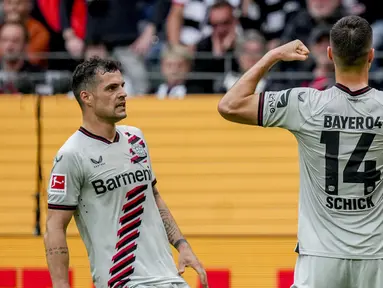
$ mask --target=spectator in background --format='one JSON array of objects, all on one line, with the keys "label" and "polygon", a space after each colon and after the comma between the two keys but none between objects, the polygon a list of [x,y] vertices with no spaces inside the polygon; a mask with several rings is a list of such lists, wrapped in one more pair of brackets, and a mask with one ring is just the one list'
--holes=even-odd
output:
[{"label": "spectator in background", "polygon": [[267,41],[267,49],[270,50],[279,45],[281,36],[285,28],[286,24],[297,12],[305,6],[304,0],[278,0],[268,1],[246,0],[242,0],[241,10],[242,12],[240,20],[242,26],[244,30],[251,29],[255,29],[261,32]]},{"label": "spectator in background", "polygon": [[319,25],[312,32],[309,39],[309,45],[311,53],[315,63],[315,67],[313,71],[313,79],[310,81],[305,81],[301,86],[314,88],[320,90],[325,90],[329,88],[335,84],[334,71],[334,65],[332,61],[328,58],[327,53],[327,49],[330,45],[330,32],[331,26]]},{"label": "spectator in background", "polygon": [[24,93],[22,94],[34,93],[36,85],[44,82],[43,69],[30,63],[25,57],[27,52],[26,48],[28,41],[28,30],[22,22],[7,22],[0,28],[0,40],[1,68],[0,93],[7,93],[11,94],[16,93]]},{"label": "spectator in background", "polygon": [[[134,0],[94,0],[92,1],[87,1],[87,13],[86,17],[87,21],[86,25],[87,29],[85,39],[84,58],[88,59],[93,56],[98,56],[102,58],[111,57],[116,58],[122,65],[124,75],[131,84],[132,90],[127,92],[134,95],[147,93],[149,89],[149,85],[147,71],[145,66],[144,59],[152,44],[153,38],[156,32],[156,26],[152,23],[151,18],[141,32],[139,29],[140,11],[138,11],[138,2]],[[60,6],[62,15],[70,15],[71,8],[73,4],[74,0],[60,0],[67,2]],[[75,50],[81,50],[80,39],[75,39],[73,46],[78,46]],[[67,40],[74,36],[68,32]]]},{"label": "spectator in background", "polygon": [[[342,4],[342,0],[306,0],[307,9],[304,9],[297,13],[287,24],[281,39],[282,44],[296,39],[300,39],[304,43],[308,45],[310,35],[312,30],[318,25],[332,25],[347,13]],[[288,79],[275,79],[270,81],[267,87],[267,90],[282,90],[292,86],[299,86],[302,82],[302,78],[312,72],[315,65],[313,59],[309,58],[308,61],[300,62],[290,62],[292,63],[281,62],[274,66],[273,70],[284,72],[302,73],[302,77],[289,77]],[[310,76],[305,80],[310,80]]]},{"label": "spectator in background", "polygon": [[165,83],[162,83],[154,92],[159,99],[170,98],[175,98],[180,99],[184,98],[187,94],[191,94],[196,93],[197,89],[194,88],[187,79],[189,71],[190,73],[193,56],[189,50],[186,47],[178,45],[172,45],[164,48],[162,52],[161,63],[161,70],[162,74],[165,79]]},{"label": "spectator in background", "polygon": [[[227,1],[217,1],[211,8],[209,12],[209,22],[213,29],[212,34],[199,42],[196,48],[196,58],[193,72],[197,72],[201,75],[203,73],[223,73],[226,71],[225,66],[233,71],[238,71],[238,63],[234,60],[230,62],[230,58],[224,58],[227,57],[231,57],[234,51],[235,43],[237,37],[237,33],[236,29],[238,24],[238,20],[233,13],[234,8]],[[216,79],[200,80],[196,81],[196,85],[200,89],[199,93],[215,93],[220,90],[219,75]],[[198,53],[204,54],[209,53],[211,58],[201,58],[202,55]]]},{"label": "spectator in background", "polygon": [[[242,36],[238,37],[237,42],[236,40],[235,56],[239,65],[240,72],[231,71],[225,75],[222,84],[220,91],[222,93],[226,93],[244,73],[258,62],[263,56],[266,52],[266,47],[267,43],[265,38],[258,31],[254,30],[246,30]],[[259,93],[263,92],[266,84],[266,80],[261,79],[258,84],[255,92]]]},{"label": "spectator in background", "polygon": [[87,10],[86,3],[82,0],[59,0],[60,2],[59,13],[60,11],[60,24],[64,41],[65,41],[65,47],[67,51],[73,59],[80,59],[84,56],[85,41],[84,43],[85,36],[86,22]]},{"label": "spectator in background", "polygon": [[29,60],[32,64],[43,66],[47,66],[47,60],[34,54],[45,53],[49,51],[49,46],[50,36],[48,30],[41,23],[30,16],[32,8],[32,0],[3,0],[4,18],[4,22],[13,21],[18,21],[22,22],[26,25],[29,37],[29,40],[26,47],[27,52]]},{"label": "spectator in background", "polygon": [[[210,34],[211,30],[208,24],[208,13],[211,6],[218,1],[213,0],[173,0],[167,20],[166,26],[167,28],[167,37],[170,44],[175,45],[183,44],[188,46],[192,49],[194,49],[197,43]],[[240,6],[241,0],[229,0],[227,1],[232,7],[236,8]]]}]

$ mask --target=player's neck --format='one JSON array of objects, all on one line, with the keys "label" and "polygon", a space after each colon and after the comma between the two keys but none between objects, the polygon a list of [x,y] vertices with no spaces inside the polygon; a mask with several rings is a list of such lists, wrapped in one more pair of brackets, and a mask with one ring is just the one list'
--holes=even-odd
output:
[{"label": "player's neck", "polygon": [[368,71],[336,71],[335,75],[336,81],[336,82],[345,86],[351,90],[352,91],[354,91],[365,88],[368,84]]},{"label": "player's neck", "polygon": [[84,116],[82,127],[93,134],[100,136],[112,142],[115,138],[116,134],[116,128],[115,124],[111,123],[104,122],[97,119],[85,119],[85,117]]}]

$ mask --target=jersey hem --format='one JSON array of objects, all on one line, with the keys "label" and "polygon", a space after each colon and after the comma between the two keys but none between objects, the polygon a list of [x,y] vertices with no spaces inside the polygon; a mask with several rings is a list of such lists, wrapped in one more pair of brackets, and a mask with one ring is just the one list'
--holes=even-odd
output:
[{"label": "jersey hem", "polygon": [[320,257],[333,258],[341,259],[360,260],[372,260],[383,259],[383,254],[369,255],[357,255],[341,254],[321,252],[319,252],[304,250],[300,249],[298,253],[299,255],[312,256]]},{"label": "jersey hem", "polygon": [[77,208],[77,206],[67,205],[60,205],[52,204],[48,204],[48,209],[55,210],[76,210]]}]

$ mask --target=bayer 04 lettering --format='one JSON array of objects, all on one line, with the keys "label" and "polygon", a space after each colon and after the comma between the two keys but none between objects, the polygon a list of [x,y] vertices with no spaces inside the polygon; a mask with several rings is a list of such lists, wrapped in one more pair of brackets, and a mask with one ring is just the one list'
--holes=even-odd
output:
[{"label": "bayer 04 lettering", "polygon": [[[371,146],[376,135],[372,133],[362,133],[355,147],[342,172],[343,176],[343,183],[363,184],[364,191],[360,198],[350,198],[338,197],[339,177],[339,158],[338,160],[341,131],[322,131],[320,142],[325,145],[325,191],[328,195],[326,199],[326,206],[331,209],[346,211],[355,211],[369,209],[375,207],[371,193],[375,190],[376,184],[381,178],[381,172],[376,169],[377,165],[375,160],[365,160],[365,157]],[[364,171],[360,172],[360,166],[364,162]]]}]

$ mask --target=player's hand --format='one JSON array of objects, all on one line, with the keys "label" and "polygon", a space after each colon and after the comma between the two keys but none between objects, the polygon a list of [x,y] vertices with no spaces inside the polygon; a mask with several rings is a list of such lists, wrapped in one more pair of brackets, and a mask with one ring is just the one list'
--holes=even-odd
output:
[{"label": "player's hand", "polygon": [[179,248],[178,271],[181,276],[185,271],[185,267],[191,267],[198,273],[199,277],[201,283],[203,288],[208,288],[207,274],[203,266],[193,252],[189,244],[185,243],[186,245],[181,244]]},{"label": "player's hand", "polygon": [[308,48],[299,40],[294,40],[276,48],[273,51],[281,61],[304,61],[307,59],[310,52]]},{"label": "player's hand", "polygon": [[70,55],[75,59],[80,59],[83,53],[84,49],[84,41],[78,37],[74,35],[73,35],[65,41],[65,46]]}]

